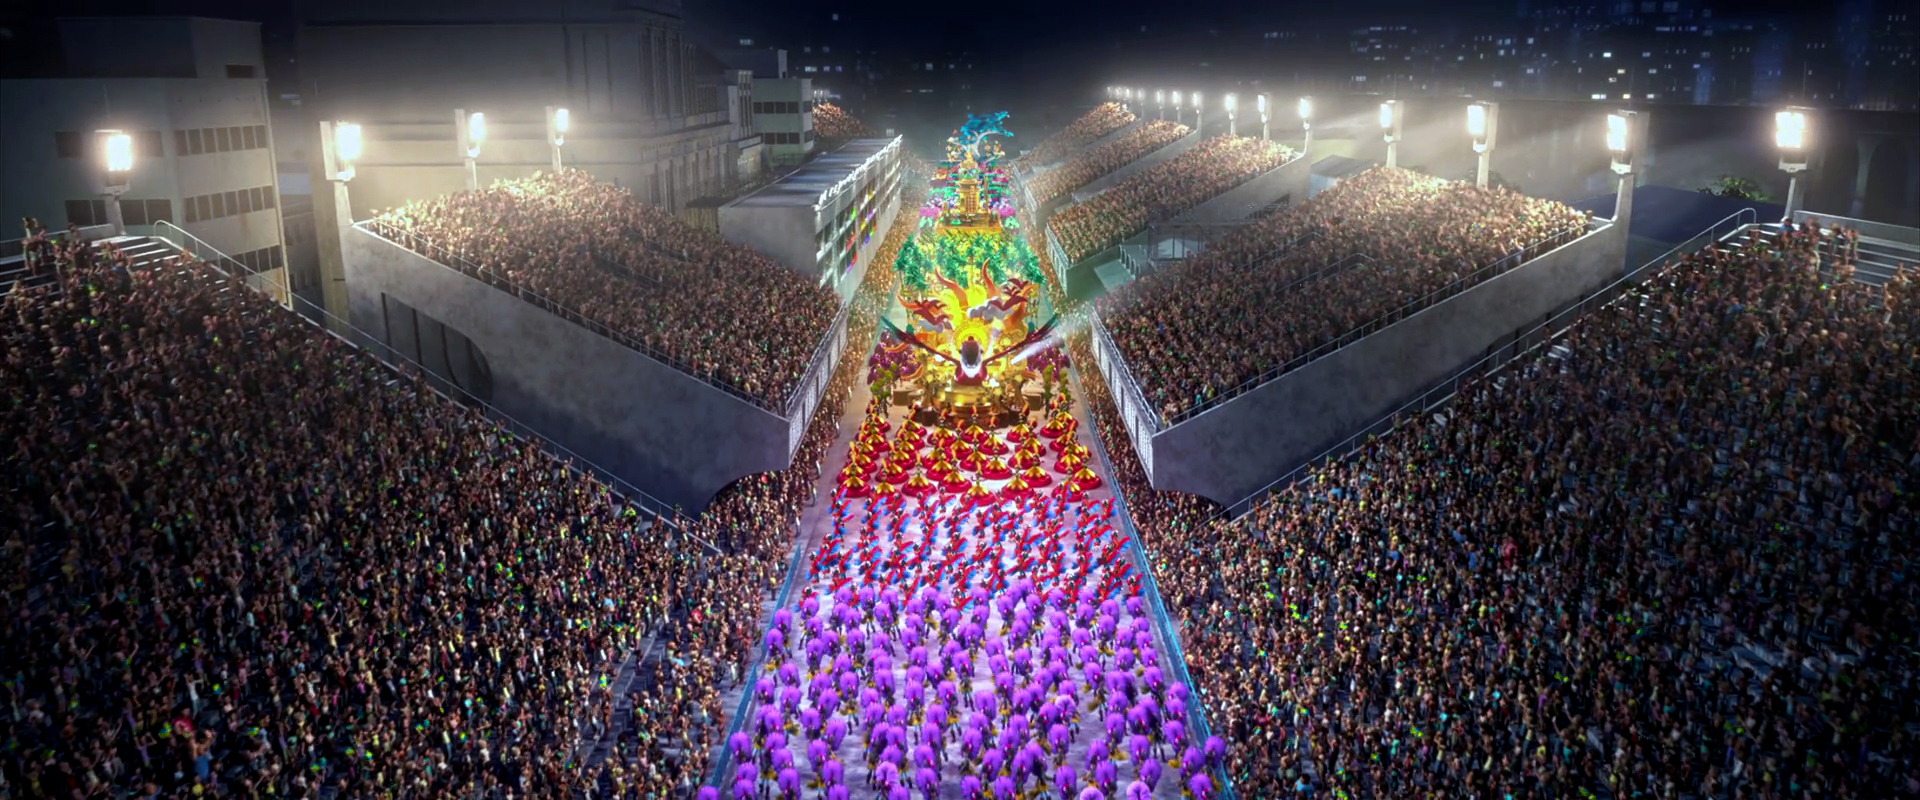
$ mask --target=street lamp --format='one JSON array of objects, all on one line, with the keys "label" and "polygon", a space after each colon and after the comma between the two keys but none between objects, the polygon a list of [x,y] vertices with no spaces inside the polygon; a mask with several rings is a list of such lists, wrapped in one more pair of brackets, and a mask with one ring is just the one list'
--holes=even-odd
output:
[{"label": "street lamp", "polygon": [[1174,90],[1171,94],[1172,102],[1176,116],[1176,122],[1183,122],[1183,117],[1184,105],[1182,99],[1182,93],[1178,90]]},{"label": "street lamp", "polygon": [[1812,110],[1800,107],[1790,107],[1775,113],[1775,139],[1779,152],[1779,168],[1790,176],[1785,211],[1786,219],[1790,220],[1803,203],[1802,193],[1804,189],[1800,182],[1799,174],[1807,170],[1810,134],[1809,117]]},{"label": "street lamp", "polygon": [[1270,140],[1270,125],[1269,98],[1266,93],[1257,94],[1257,109],[1260,117],[1263,140]]},{"label": "street lamp", "polygon": [[[1304,96],[1298,99],[1297,108],[1298,114],[1301,120],[1304,135],[1302,152],[1302,156],[1310,156],[1312,133],[1311,124],[1313,108],[1312,97]],[[1310,159],[1308,163],[1312,163]]]},{"label": "street lamp", "polygon": [[484,112],[469,113],[464,109],[456,109],[454,113],[459,147],[466,167],[466,188],[470,191],[478,190],[479,186],[477,175],[477,159],[485,142],[487,133]]},{"label": "street lamp", "polygon": [[1400,100],[1387,100],[1380,105],[1379,119],[1387,147],[1386,166],[1390,168],[1397,167],[1398,146],[1402,137],[1404,110]]},{"label": "street lamp", "polygon": [[100,191],[106,198],[105,204],[108,222],[112,227],[114,236],[126,236],[125,226],[119,199],[130,189],[130,176],[134,163],[134,150],[131,135],[117,129],[96,130],[96,141],[102,157]]},{"label": "street lamp", "polygon": [[1229,136],[1237,136],[1237,100],[1236,95],[1232,93],[1225,94],[1224,102],[1225,108],[1229,121]]},{"label": "street lamp", "polygon": [[566,134],[570,128],[570,111],[566,108],[562,107],[546,106],[546,113],[548,136],[551,152],[552,169],[556,174],[563,171],[562,150]]},{"label": "street lamp", "polygon": [[1467,126],[1472,142],[1473,149],[1478,155],[1476,178],[1476,185],[1481,188],[1489,186],[1491,153],[1494,149],[1497,132],[1498,102],[1474,102],[1467,107]]},{"label": "street lamp", "polygon": [[1166,91],[1162,88],[1155,90],[1155,98],[1158,111],[1158,118],[1164,122],[1165,117],[1165,109]]}]

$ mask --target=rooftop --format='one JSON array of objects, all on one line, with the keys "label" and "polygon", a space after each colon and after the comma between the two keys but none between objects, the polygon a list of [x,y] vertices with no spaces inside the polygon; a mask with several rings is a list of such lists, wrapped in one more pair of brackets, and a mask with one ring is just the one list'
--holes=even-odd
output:
[{"label": "rooftop", "polygon": [[812,207],[825,195],[862,165],[897,141],[897,137],[858,139],[852,140],[836,150],[820,155],[770,184],[727,204],[738,207]]}]

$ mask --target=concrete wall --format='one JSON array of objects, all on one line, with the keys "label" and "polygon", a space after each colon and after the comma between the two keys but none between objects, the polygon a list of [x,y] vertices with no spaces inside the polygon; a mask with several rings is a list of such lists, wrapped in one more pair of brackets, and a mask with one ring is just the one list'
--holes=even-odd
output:
[{"label": "concrete wall", "polygon": [[1192,492],[1226,504],[1238,501],[1406,401],[1480,355],[1499,338],[1533,324],[1554,309],[1620,276],[1625,233],[1612,225],[1585,236],[1260,387],[1224,405],[1155,434],[1149,454],[1155,488]]},{"label": "concrete wall", "polygon": [[1224,193],[1174,218],[1172,223],[1221,223],[1241,221],[1283,197],[1290,197],[1295,204],[1305,201],[1309,190],[1311,165],[1306,158],[1297,157]]},{"label": "concrete wall", "polygon": [[403,346],[413,333],[386,330],[383,295],[418,310],[468,338],[482,352],[492,374],[493,405],[536,431],[658,498],[691,510],[704,509],[719,490],[742,476],[785,468],[790,462],[788,420],[758,408],[519,299],[394,244],[357,226],[343,232],[352,324],[374,337]]},{"label": "concrete wall", "polygon": [[1204,139],[1200,131],[1195,131],[1104,176],[1071,193],[1074,202],[1082,202],[1145,170],[1175,158],[1196,146]]}]

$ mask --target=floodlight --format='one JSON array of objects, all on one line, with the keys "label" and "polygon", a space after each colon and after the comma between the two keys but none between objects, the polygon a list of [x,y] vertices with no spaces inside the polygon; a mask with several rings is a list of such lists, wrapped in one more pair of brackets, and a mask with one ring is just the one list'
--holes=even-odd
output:
[{"label": "floodlight", "polygon": [[1775,113],[1776,124],[1775,139],[1777,147],[1781,150],[1783,162],[1790,153],[1797,157],[1804,163],[1804,157],[1807,146],[1808,118],[1805,109],[1792,108]]},{"label": "floodlight", "polygon": [[1299,116],[1303,122],[1310,122],[1312,117],[1312,108],[1313,104],[1311,96],[1304,96],[1299,99],[1297,106]]},{"label": "floodlight", "polygon": [[1380,126],[1384,129],[1389,129],[1392,127],[1394,115],[1392,100],[1381,104],[1379,111],[1379,118]]},{"label": "floodlight", "polygon": [[123,174],[132,171],[134,160],[134,150],[130,134],[116,129],[97,131],[106,172]]},{"label": "floodlight", "polygon": [[549,107],[549,125],[552,142],[556,146],[564,144],[565,136],[570,128],[570,111],[563,107],[557,108]]},{"label": "floodlight", "polygon": [[1177,107],[1183,106],[1182,94],[1179,90],[1174,90],[1171,95],[1172,100],[1174,105]]},{"label": "floodlight", "polygon": [[1196,91],[1192,95],[1194,109],[1198,112],[1203,109],[1202,98],[1202,94]]},{"label": "floodlight", "polygon": [[1632,173],[1635,167],[1635,151],[1639,146],[1634,128],[1638,122],[1634,111],[1619,111],[1608,114],[1606,125],[1605,145],[1612,158],[1612,170],[1623,176]]},{"label": "floodlight", "polygon": [[343,164],[350,164],[360,158],[364,150],[363,132],[360,124],[341,121],[335,123],[334,131],[336,156]]},{"label": "floodlight", "polygon": [[1268,97],[1264,92],[1256,96],[1256,105],[1258,113],[1264,118],[1268,115],[1269,109],[1269,102]]},{"label": "floodlight", "polygon": [[468,158],[477,158],[485,141],[487,132],[484,112],[472,112],[467,118]]},{"label": "floodlight", "polygon": [[1166,97],[1165,96],[1165,90],[1156,90],[1155,94],[1156,104],[1164,107]]},{"label": "floodlight", "polygon": [[1483,140],[1486,134],[1486,109],[1484,105],[1479,103],[1473,103],[1468,106],[1467,125],[1469,133],[1477,142]]}]

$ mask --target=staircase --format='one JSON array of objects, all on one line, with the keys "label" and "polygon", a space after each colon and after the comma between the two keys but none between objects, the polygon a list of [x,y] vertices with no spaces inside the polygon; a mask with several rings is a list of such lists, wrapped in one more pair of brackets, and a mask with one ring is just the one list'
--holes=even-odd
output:
[{"label": "staircase", "polygon": [[[180,251],[164,240],[146,236],[121,236],[97,240],[102,243],[112,244],[129,258],[131,271],[141,271],[160,264],[174,263],[179,259]],[[15,291],[51,287],[58,293],[58,273],[52,267],[43,267],[36,273],[29,272],[23,255],[0,259],[0,297]]]}]

